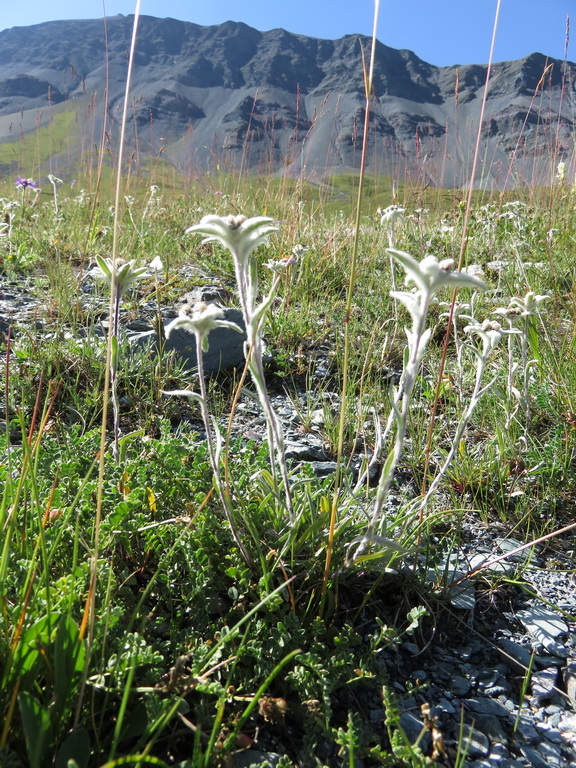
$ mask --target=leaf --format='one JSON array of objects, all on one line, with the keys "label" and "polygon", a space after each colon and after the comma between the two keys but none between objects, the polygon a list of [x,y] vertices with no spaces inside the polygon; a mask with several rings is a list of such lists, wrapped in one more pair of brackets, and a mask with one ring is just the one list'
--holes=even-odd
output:
[{"label": "leaf", "polygon": [[54,645],[54,673],[55,681],[54,685],[53,716],[62,721],[66,716],[68,708],[72,703],[83,669],[85,658],[85,646],[79,635],[79,628],[70,616],[62,615],[58,623]]},{"label": "leaf", "polygon": [[47,750],[53,734],[48,711],[31,693],[23,692],[18,695],[18,702],[24,734],[29,768],[44,768],[47,764]]},{"label": "leaf", "polygon": [[62,744],[56,756],[54,768],[71,768],[71,766],[82,768],[87,768],[90,757],[91,749],[89,735],[85,729],[79,728],[71,733]]}]

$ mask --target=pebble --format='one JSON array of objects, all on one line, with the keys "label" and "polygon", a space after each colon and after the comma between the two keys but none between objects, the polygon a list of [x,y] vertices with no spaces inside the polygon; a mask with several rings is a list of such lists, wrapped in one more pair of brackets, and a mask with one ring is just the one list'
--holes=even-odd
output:
[{"label": "pebble", "polygon": [[504,659],[513,671],[523,672],[529,668],[531,657],[531,651],[529,647],[521,645],[514,641],[507,638],[501,638],[497,641],[499,646],[505,652]]},{"label": "pebble", "polygon": [[[400,725],[411,744],[414,744],[420,736],[424,727],[424,722],[411,712],[404,712],[400,717]],[[425,752],[430,748],[431,742],[431,737],[429,732],[427,731],[423,736],[420,742],[421,747]]]},{"label": "pebble", "polygon": [[485,697],[474,697],[463,700],[464,707],[474,713],[484,715],[493,715],[499,717],[506,717],[508,713],[504,706],[496,700]]},{"label": "pebble", "polygon": [[459,675],[454,675],[451,680],[450,685],[450,689],[452,693],[456,696],[466,696],[469,692],[471,688],[471,685],[469,680]]},{"label": "pebble", "polygon": [[490,743],[488,738],[483,733],[472,726],[468,725],[464,725],[462,730],[463,744],[463,748],[467,750],[468,757],[483,757],[488,755],[490,751]]}]

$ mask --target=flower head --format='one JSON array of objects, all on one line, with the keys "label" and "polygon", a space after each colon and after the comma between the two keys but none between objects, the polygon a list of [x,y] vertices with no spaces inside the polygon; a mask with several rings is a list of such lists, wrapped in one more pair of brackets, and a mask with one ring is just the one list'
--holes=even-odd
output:
[{"label": "flower head", "polygon": [[88,274],[96,279],[102,280],[110,284],[112,283],[112,277],[115,271],[115,283],[117,291],[121,294],[124,294],[131,284],[137,280],[147,276],[147,267],[134,267],[134,260],[128,261],[121,259],[116,259],[115,264],[112,258],[104,258],[96,256],[97,265]]},{"label": "flower head", "polygon": [[463,330],[467,333],[473,333],[477,335],[482,339],[483,345],[482,355],[485,359],[500,342],[504,336],[512,334],[517,334],[522,333],[515,329],[503,329],[498,321],[486,320],[481,324],[474,324],[466,326]]},{"label": "flower head", "polygon": [[487,288],[486,284],[476,276],[454,271],[454,259],[447,259],[440,261],[434,256],[429,255],[419,262],[407,253],[393,249],[387,249],[390,254],[404,269],[406,273],[406,281],[408,285],[413,284],[421,291],[431,296],[444,287],[466,287],[478,290],[483,290]]},{"label": "flower head", "polygon": [[225,217],[211,214],[202,218],[200,223],[186,229],[186,233],[195,233],[205,235],[205,242],[219,242],[229,250],[243,268],[247,265],[249,257],[253,250],[267,241],[269,235],[277,231],[277,227],[272,225],[272,219],[268,217],[257,217],[247,218],[241,215],[237,216],[232,215]]},{"label": "flower head", "polygon": [[381,225],[394,225],[398,221],[402,220],[406,209],[399,206],[400,205],[393,204],[384,209],[378,208],[377,213],[381,216]]},{"label": "flower head", "polygon": [[38,184],[31,179],[25,178],[18,175],[15,182],[16,187],[19,188],[24,189],[28,188],[33,189],[38,189]]},{"label": "flower head", "polygon": [[169,337],[172,332],[178,329],[182,329],[197,336],[201,342],[201,347],[204,352],[208,352],[208,335],[214,329],[223,327],[235,330],[241,333],[242,329],[236,324],[230,321],[224,319],[225,314],[223,309],[214,304],[207,304],[204,302],[198,302],[193,306],[186,304],[182,307],[177,318],[166,327],[166,336]]},{"label": "flower head", "polygon": [[160,256],[156,256],[148,266],[149,269],[154,273],[159,273],[163,272],[164,268],[162,261]]}]

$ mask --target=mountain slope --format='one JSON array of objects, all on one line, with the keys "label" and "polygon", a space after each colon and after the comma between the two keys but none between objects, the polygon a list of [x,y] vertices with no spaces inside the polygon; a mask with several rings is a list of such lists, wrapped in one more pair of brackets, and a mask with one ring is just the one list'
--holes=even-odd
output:
[{"label": "mountain slope", "polygon": [[[353,34],[334,41],[291,34],[280,29],[263,33],[235,21],[212,27],[144,16],[140,20],[129,120],[131,152],[139,157],[159,155],[185,173],[204,172],[214,167],[317,177],[359,167],[365,109],[362,50],[369,51],[371,41]],[[133,18],[119,16],[103,20],[63,21],[10,29],[0,33],[0,171],[12,172],[19,145],[27,135],[45,129],[52,169],[63,175],[98,145],[105,117],[108,141],[107,154],[113,160],[122,105]],[[436,185],[460,187],[468,182],[486,75],[486,66],[434,67],[407,50],[396,50],[377,43],[368,161],[369,170]],[[551,181],[557,161],[573,157],[575,66],[534,54],[522,60],[494,65],[486,109],[477,186],[503,186],[514,158],[509,185]]]}]

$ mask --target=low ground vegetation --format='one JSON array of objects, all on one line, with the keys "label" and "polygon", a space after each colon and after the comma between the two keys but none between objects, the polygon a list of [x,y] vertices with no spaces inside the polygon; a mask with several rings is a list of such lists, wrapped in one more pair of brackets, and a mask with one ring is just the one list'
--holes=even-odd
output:
[{"label": "low ground vegetation", "polygon": [[[465,521],[498,525],[517,541],[530,542],[569,525],[576,494],[576,385],[574,273],[575,197],[565,183],[548,188],[540,201],[494,197],[474,204],[467,220],[458,199],[430,209],[400,189],[401,208],[383,196],[360,220],[358,233],[351,212],[308,198],[303,190],[268,189],[266,201],[250,190],[177,196],[153,186],[125,198],[120,215],[119,251],[129,265],[113,262],[113,211],[94,195],[51,180],[40,192],[22,180],[0,200],[0,265],[2,285],[28,294],[27,318],[4,305],[1,451],[0,670],[0,763],[5,766],[226,765],[247,746],[283,744],[282,765],[421,765],[431,758],[399,736],[394,700],[379,653],[416,633],[425,639],[449,599],[439,563],[458,550]],[[248,333],[248,366],[205,381],[166,355],[131,351],[122,335],[126,324],[143,318],[170,333],[166,312],[186,291],[207,285],[219,286],[228,305],[242,308]],[[286,460],[281,429],[269,399],[277,391],[290,395],[302,433],[318,432],[337,470],[325,479]],[[369,729],[348,701],[378,689],[389,727],[383,734]],[[224,319],[213,307],[196,305],[179,319],[205,347],[210,328]],[[266,440],[243,438],[240,401],[263,408]],[[320,743],[336,744],[338,757],[322,762]],[[100,427],[104,408],[107,440],[103,457]],[[110,406],[104,396],[107,370],[112,374]],[[358,454],[364,462],[355,476],[348,469]]]}]

